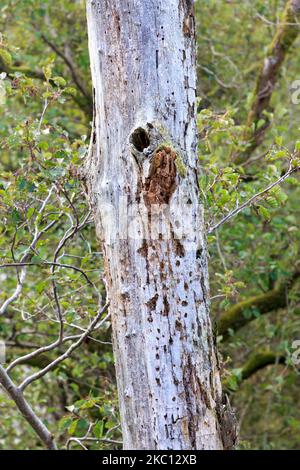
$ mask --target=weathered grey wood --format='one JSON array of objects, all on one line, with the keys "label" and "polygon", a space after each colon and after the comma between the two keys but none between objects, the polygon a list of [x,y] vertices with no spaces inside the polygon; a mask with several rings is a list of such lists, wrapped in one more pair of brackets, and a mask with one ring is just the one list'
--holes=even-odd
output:
[{"label": "weathered grey wood", "polygon": [[[221,403],[221,389],[209,314],[207,261],[203,219],[197,184],[197,135],[195,117],[195,42],[193,2],[189,0],[87,0],[89,46],[95,102],[94,125],[86,171],[89,196],[94,209],[97,232],[102,241],[105,258],[107,288],[112,316],[114,348],[124,444],[124,449],[221,449],[228,446],[224,421],[226,417],[225,407]],[[170,207],[171,218],[162,223],[161,234],[149,234],[157,212]],[[128,236],[126,224],[134,219],[138,221],[139,235]]]}]

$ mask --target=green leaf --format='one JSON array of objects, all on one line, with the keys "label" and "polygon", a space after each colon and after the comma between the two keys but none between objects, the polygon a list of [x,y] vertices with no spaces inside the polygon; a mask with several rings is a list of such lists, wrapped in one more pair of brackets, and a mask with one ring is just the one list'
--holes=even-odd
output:
[{"label": "green leaf", "polygon": [[60,87],[65,87],[66,85],[66,81],[63,77],[57,76],[52,78],[54,79],[53,80],[56,85]]},{"label": "green leaf", "polygon": [[103,437],[104,427],[104,421],[102,420],[97,422],[93,429],[93,433],[96,438],[101,438]]},{"label": "green leaf", "polygon": [[36,284],[35,285],[35,289],[38,294],[40,294],[44,291],[47,284],[45,281],[41,281]]},{"label": "green leaf", "polygon": [[43,70],[42,68],[44,74],[47,81],[51,78],[52,74],[52,69],[53,65],[54,64],[51,63],[47,64],[47,65],[43,67]]},{"label": "green leaf", "polygon": [[13,224],[17,225],[20,221],[21,220],[21,216],[19,212],[16,208],[14,208],[11,213],[11,217]]},{"label": "green leaf", "polygon": [[27,211],[27,214],[26,215],[28,220],[30,219],[35,212],[35,208],[34,207],[30,207]]},{"label": "green leaf", "polygon": [[7,50],[0,48],[0,62],[1,64],[1,59],[5,66],[10,67],[12,66],[12,58],[10,54]]},{"label": "green leaf", "polygon": [[259,213],[264,219],[269,220],[271,219],[271,216],[269,210],[262,206],[259,206],[258,211]]},{"label": "green leaf", "polygon": [[71,436],[75,434],[76,430],[78,425],[79,419],[74,419],[76,420],[73,420],[68,429],[68,431]]},{"label": "green leaf", "polygon": [[73,418],[69,417],[63,417],[59,422],[58,429],[59,427],[59,431],[64,431],[68,429],[71,424],[73,420]]},{"label": "green leaf", "polygon": [[64,92],[69,95],[74,96],[78,95],[77,94],[77,90],[73,87],[68,87],[64,89]]}]

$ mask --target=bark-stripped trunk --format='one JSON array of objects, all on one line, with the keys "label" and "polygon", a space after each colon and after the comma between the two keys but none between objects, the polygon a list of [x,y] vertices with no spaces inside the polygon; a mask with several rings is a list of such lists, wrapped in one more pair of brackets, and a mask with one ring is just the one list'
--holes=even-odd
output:
[{"label": "bark-stripped trunk", "polygon": [[220,382],[209,315],[208,295],[207,254],[203,235],[204,228],[197,183],[197,137],[195,117],[195,42],[193,0],[87,0],[89,43],[95,103],[94,127],[87,166],[87,182],[91,201],[94,208],[97,232],[102,241],[106,266],[106,280],[113,326],[113,338],[124,445],[125,449],[220,449],[231,447],[233,435],[229,417],[230,413],[221,402]]}]

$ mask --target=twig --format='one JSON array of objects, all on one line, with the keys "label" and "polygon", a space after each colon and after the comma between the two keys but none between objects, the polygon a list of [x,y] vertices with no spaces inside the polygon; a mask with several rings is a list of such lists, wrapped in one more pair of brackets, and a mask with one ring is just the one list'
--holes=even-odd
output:
[{"label": "twig", "polygon": [[41,130],[41,129],[43,121],[44,118],[49,104],[47,97],[45,100],[43,109],[41,115],[39,122],[38,129],[39,133]]},{"label": "twig", "polygon": [[3,388],[14,402],[21,413],[26,420],[34,430],[41,440],[49,450],[57,450],[57,448],[53,436],[37,415],[36,415],[27,401],[24,397],[22,392],[13,382],[8,375],[4,368],[0,364],[0,383]]},{"label": "twig", "polygon": [[121,445],[124,443],[121,441],[105,438],[99,438],[89,437],[77,438],[71,437],[73,438],[69,438],[67,442],[67,449],[69,449],[71,442],[74,442],[80,445],[85,450],[89,450],[83,445],[82,441],[87,442],[101,442],[113,444]]},{"label": "twig", "polygon": [[208,234],[213,232],[226,222],[235,216],[244,209],[250,205],[256,200],[268,192],[276,186],[279,185],[293,173],[300,169],[298,166],[294,167],[293,168],[292,163],[290,163],[289,169],[284,175],[274,182],[268,186],[268,187],[254,195],[227,215],[217,223],[213,226],[208,229]]},{"label": "twig", "polygon": [[198,65],[198,67],[205,71],[208,74],[214,77],[214,78],[218,84],[222,87],[226,89],[233,88],[237,88],[238,86],[232,82],[233,83],[228,84],[224,83],[213,71],[204,66],[200,65]]},{"label": "twig", "polygon": [[60,340],[58,338],[56,341],[49,345],[41,347],[38,347],[38,349],[16,359],[7,367],[6,371],[9,372],[15,367],[20,364],[22,364],[35,357],[43,353],[48,352],[54,349],[64,343],[69,341],[73,341],[74,339],[78,339],[82,336],[80,335],[73,335],[71,336],[65,337]]},{"label": "twig", "polygon": [[[8,306],[17,299],[20,295],[22,291],[24,282],[26,277],[26,264],[22,268],[20,276],[18,276],[18,283],[16,288],[14,292],[3,304],[0,308],[0,315],[5,313]],[[34,250],[37,243],[43,234],[49,230],[57,222],[54,220],[47,225],[44,229],[40,230],[39,231],[36,223],[35,229],[35,233],[32,241],[30,245],[26,250],[21,259],[21,263],[25,263],[30,255],[30,251]],[[38,212],[38,216],[42,214],[51,196],[55,186],[52,186],[49,191],[47,196],[43,202]]]},{"label": "twig", "polygon": [[90,423],[88,429],[86,433],[83,437],[79,438],[73,437],[69,438],[66,445],[68,451],[69,449],[69,447],[72,441],[77,443],[85,450],[89,450],[83,445],[82,441],[87,440],[90,432],[94,425],[94,423]]},{"label": "twig", "polygon": [[[85,332],[80,337],[77,342],[71,345],[66,352],[54,360],[54,361],[44,368],[28,377],[23,381],[19,388],[23,391],[24,389],[34,381],[44,376],[44,375],[55,367],[61,362],[68,358],[73,352],[76,349],[80,346],[96,327],[99,320],[101,316],[108,308],[110,304],[106,304],[98,313]],[[106,321],[110,314],[108,313],[101,322],[102,325]]]},{"label": "twig", "polygon": [[[0,265],[0,269],[14,267],[38,266],[42,266],[44,265],[49,266],[53,266],[63,268],[71,269],[82,274],[88,283],[92,286],[94,285],[92,282],[83,270],[73,265],[72,265],[61,263],[50,262],[46,261],[43,261],[39,263],[33,262],[5,263]],[[0,309],[0,313],[2,313],[1,311]]]},{"label": "twig", "polygon": [[270,26],[277,26],[275,27],[282,26],[295,26],[299,25],[299,22],[273,22],[262,15],[259,13],[257,11],[255,16],[265,23]]},{"label": "twig", "polygon": [[80,445],[85,450],[89,450],[84,446],[83,442],[101,442],[115,444],[121,445],[124,443],[121,441],[115,440],[107,437],[109,433],[118,428],[119,428],[119,425],[115,426],[108,431],[103,438],[90,437],[89,435],[93,428],[95,424],[96,423],[90,423],[88,429],[86,433],[83,437],[72,437],[68,439],[66,446],[69,451],[70,445],[73,441],[74,442]]},{"label": "twig", "polygon": [[65,63],[69,69],[74,82],[77,86],[77,87],[85,98],[89,99],[90,98],[88,93],[84,88],[76,73],[74,65],[70,59],[50,40],[43,34],[42,33],[41,37],[45,43],[49,45],[49,46]]}]

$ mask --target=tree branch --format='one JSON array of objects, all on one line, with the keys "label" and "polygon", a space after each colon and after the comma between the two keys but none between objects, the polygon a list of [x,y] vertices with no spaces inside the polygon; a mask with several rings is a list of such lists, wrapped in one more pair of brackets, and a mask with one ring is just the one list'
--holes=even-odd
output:
[{"label": "tree branch", "polygon": [[[57,448],[52,435],[46,427],[33,411],[24,396],[24,391],[26,387],[36,380],[42,377],[71,355],[89,336],[93,331],[107,320],[110,314],[108,314],[100,321],[102,314],[108,309],[109,305],[108,302],[98,313],[83,334],[70,337],[63,338],[62,342],[68,341],[72,339],[77,339],[77,341],[70,346],[66,352],[50,363],[46,364],[42,369],[26,378],[20,386],[16,386],[8,375],[8,371],[18,364],[24,362],[25,358],[29,361],[34,360],[38,354],[48,351],[53,348],[53,344],[48,347],[41,348],[15,361],[5,370],[0,364],[0,384],[12,399],[15,403],[21,413],[37,434],[49,450],[56,450]],[[43,357],[43,361],[47,361],[47,356]]]},{"label": "tree branch", "polygon": [[22,392],[13,382],[8,375],[4,368],[0,364],[0,383],[3,388],[14,402],[21,413],[26,420],[34,430],[41,440],[49,450],[57,450],[57,448],[53,436],[40,419],[34,412],[29,404],[25,398]]},{"label": "tree branch", "polygon": [[234,389],[230,383],[230,377],[225,379],[223,382],[223,389],[229,392],[233,392],[237,390],[237,386],[240,386],[243,381],[248,379],[256,373],[269,365],[280,364],[285,364],[287,358],[283,355],[279,355],[271,351],[259,351],[250,356],[250,357],[241,369],[237,379],[237,383],[235,384]]},{"label": "tree branch", "polygon": [[245,380],[249,378],[257,372],[262,369],[269,365],[278,364],[285,364],[286,358],[284,355],[279,355],[273,352],[269,351],[260,351],[253,354],[248,360],[243,367],[241,373],[241,380]]},{"label": "tree branch", "polygon": [[[9,372],[15,367],[20,364],[24,364],[25,363],[29,365],[33,365],[38,364],[38,360],[35,364],[35,358],[40,355],[42,355],[44,359],[40,363],[41,364],[45,362],[46,358],[47,357],[43,354],[52,350],[65,343],[66,342],[81,338],[82,335],[75,335],[62,338],[59,337],[56,341],[46,346],[43,346],[29,353],[14,360],[8,367],[5,371]],[[49,365],[50,362],[50,358],[46,365]]]},{"label": "tree branch", "polygon": [[[45,80],[45,76],[43,72],[39,70],[32,69],[24,65],[7,64],[0,56],[0,73],[4,72],[10,77],[14,75],[17,72],[24,74],[27,77],[39,80]],[[74,94],[70,95],[73,100],[85,114],[89,120],[92,118],[93,106],[92,95],[86,92],[82,95],[82,91],[79,87],[79,91],[82,96],[75,96]],[[55,85],[54,83],[50,78],[50,82]],[[74,84],[78,87],[77,83]]]},{"label": "tree branch", "polygon": [[[31,252],[35,249],[36,245],[44,233],[45,233],[49,230],[56,224],[55,220],[51,222],[43,229],[39,230],[36,222],[37,218],[36,217],[35,226],[35,230],[32,242],[25,251],[25,252],[21,258],[21,263],[17,263],[22,267],[20,277],[18,274],[18,281],[17,286],[14,292],[3,304],[0,308],[0,315],[4,314],[11,303],[18,299],[22,291],[24,282],[26,277],[26,267],[28,258],[31,256]],[[54,190],[54,186],[52,186],[49,191],[47,196],[43,202],[38,212],[38,215],[42,215],[46,206],[50,199]]]},{"label": "tree branch", "polygon": [[244,138],[249,144],[246,150],[236,157],[236,163],[239,164],[245,163],[250,157],[254,151],[262,142],[266,132],[270,125],[270,121],[265,112],[271,112],[270,102],[274,88],[277,82],[282,65],[289,51],[299,34],[300,28],[299,19],[300,21],[300,0],[288,0],[283,15],[283,21],[277,25],[277,29],[268,50],[267,54],[262,63],[255,87],[253,101],[248,115],[245,134]]},{"label": "tree branch", "polygon": [[[0,269],[8,268],[12,267],[16,267],[37,266],[51,266],[63,268],[71,269],[82,274],[88,283],[89,284],[93,286],[92,282],[84,271],[76,266],[62,263],[58,263],[45,261],[41,261],[40,263],[32,262],[25,262],[5,263],[0,265]],[[1,310],[0,313],[2,313]]]},{"label": "tree branch", "polygon": [[[78,348],[85,340],[97,326],[97,324],[100,319],[102,315],[108,308],[110,304],[106,304],[98,313],[85,332],[81,335],[77,341],[70,346],[66,352],[57,358],[49,364],[44,368],[28,377],[24,380],[20,386],[20,390],[24,391],[26,387],[36,380],[42,377],[47,373],[54,368],[61,362],[68,358],[72,354],[74,350]],[[101,322],[102,325],[108,318],[111,314],[107,314]]]},{"label": "tree branch", "polygon": [[223,336],[223,339],[227,339],[229,335],[227,330],[237,331],[255,318],[252,316],[245,316],[246,312],[253,309],[258,310],[261,315],[282,308],[286,307],[286,290],[292,286],[300,276],[300,271],[296,271],[291,277],[281,282],[278,286],[266,293],[256,296],[250,298],[238,303],[230,308],[222,314],[218,322],[218,334]]},{"label": "tree branch", "polygon": [[287,172],[276,181],[272,183],[263,190],[254,195],[242,204],[237,207],[223,218],[217,223],[208,229],[208,234],[213,232],[226,222],[238,214],[242,211],[247,207],[252,205],[256,200],[263,196],[275,187],[279,185],[285,181],[290,175],[297,171],[299,171],[300,167],[296,166],[294,168],[291,161]]},{"label": "tree branch", "polygon": [[65,55],[54,43],[45,36],[45,34],[41,34],[41,37],[46,44],[62,59],[70,71],[72,78],[78,89],[85,98],[90,101],[91,106],[92,108],[91,96],[84,87],[79,78],[78,73],[75,69],[75,67],[73,63],[70,58]]}]

